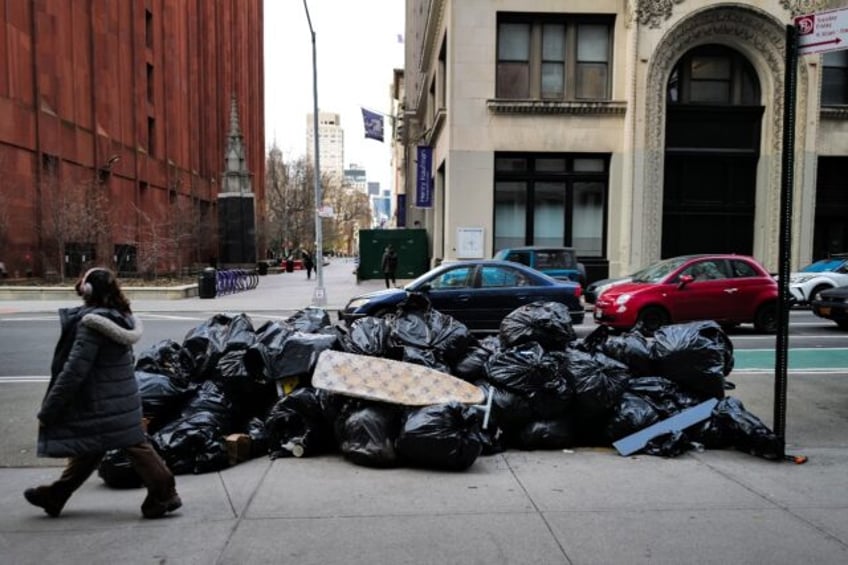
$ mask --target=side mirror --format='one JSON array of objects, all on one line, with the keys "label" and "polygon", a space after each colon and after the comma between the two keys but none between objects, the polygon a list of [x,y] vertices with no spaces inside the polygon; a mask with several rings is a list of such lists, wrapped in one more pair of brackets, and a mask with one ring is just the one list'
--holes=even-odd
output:
[{"label": "side mirror", "polygon": [[681,275],[678,280],[678,288],[683,288],[694,280],[694,277],[690,275]]}]

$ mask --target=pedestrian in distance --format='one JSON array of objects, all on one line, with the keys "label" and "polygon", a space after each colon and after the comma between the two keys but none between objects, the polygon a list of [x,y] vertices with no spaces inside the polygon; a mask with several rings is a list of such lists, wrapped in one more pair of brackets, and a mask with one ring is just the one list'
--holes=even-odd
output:
[{"label": "pedestrian in distance", "polygon": [[381,266],[385,278],[386,288],[391,288],[392,285],[396,285],[396,273],[398,261],[398,256],[392,245],[388,244],[386,247],[382,257]]},{"label": "pedestrian in distance", "polygon": [[173,474],[146,438],[142,420],[142,404],[134,372],[133,344],[139,341],[143,330],[141,322],[134,316],[113,272],[102,267],[87,270],[74,287],[83,300],[83,306],[59,309],[61,331],[51,366],[51,378],[38,415],[39,424],[37,456],[69,458],[59,479],[50,484],[27,489],[23,494],[28,502],[43,509],[50,517],[58,517],[70,497],[97,469],[105,452],[122,448],[147,489],[147,495],[141,506],[142,517],[150,519],[159,518],[183,505],[177,493]]},{"label": "pedestrian in distance", "polygon": [[303,266],[306,271],[308,281],[311,278],[312,271],[315,267],[314,261],[313,257],[311,253],[308,249],[302,249],[301,258],[302,258]]}]

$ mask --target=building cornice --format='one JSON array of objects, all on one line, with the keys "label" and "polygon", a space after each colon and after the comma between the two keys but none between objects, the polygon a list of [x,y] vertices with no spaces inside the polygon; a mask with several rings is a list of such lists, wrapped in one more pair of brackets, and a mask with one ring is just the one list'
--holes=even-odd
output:
[{"label": "building cornice", "polygon": [[627,108],[627,101],[568,101],[497,99],[489,99],[486,103],[490,112],[496,114],[561,114],[584,115],[620,115],[625,113]]}]

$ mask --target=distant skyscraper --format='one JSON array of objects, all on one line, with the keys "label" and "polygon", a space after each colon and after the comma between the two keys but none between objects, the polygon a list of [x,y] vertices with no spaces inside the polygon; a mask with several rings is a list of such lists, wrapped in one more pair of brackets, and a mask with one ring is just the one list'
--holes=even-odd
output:
[{"label": "distant skyscraper", "polygon": [[[319,139],[319,164],[322,174],[327,174],[339,181],[343,179],[344,169],[343,165],[344,159],[344,132],[341,126],[341,121],[339,113],[319,112],[318,117]],[[310,113],[307,116],[307,162],[310,164],[314,163],[314,114]]]},{"label": "distant skyscraper", "polygon": [[358,192],[365,194],[367,193],[367,180],[366,171],[362,166],[350,163],[348,168],[344,170],[344,176],[345,184],[349,186]]}]

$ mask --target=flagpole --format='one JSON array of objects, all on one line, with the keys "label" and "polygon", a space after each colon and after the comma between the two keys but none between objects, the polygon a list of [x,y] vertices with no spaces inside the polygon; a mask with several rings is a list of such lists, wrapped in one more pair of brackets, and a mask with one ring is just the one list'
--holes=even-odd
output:
[{"label": "flagpole", "polygon": [[312,44],[313,82],[313,130],[314,152],[314,191],[315,209],[314,213],[315,227],[315,262],[317,283],[313,295],[313,306],[326,306],[327,300],[323,277],[323,244],[322,219],[320,215],[321,197],[320,172],[319,143],[319,135],[317,64],[316,34],[313,28],[307,4],[307,0],[303,0],[304,7],[310,31]]}]

